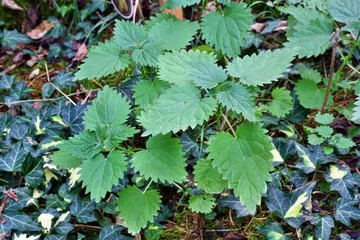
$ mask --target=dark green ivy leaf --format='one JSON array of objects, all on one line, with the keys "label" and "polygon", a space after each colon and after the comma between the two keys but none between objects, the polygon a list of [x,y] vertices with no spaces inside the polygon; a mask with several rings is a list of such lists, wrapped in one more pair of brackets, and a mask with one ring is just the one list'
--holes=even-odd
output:
[{"label": "dark green ivy leaf", "polygon": [[3,156],[0,157],[0,169],[3,171],[12,172],[21,170],[21,166],[27,154],[21,142],[18,142],[13,148],[12,150]]},{"label": "dark green ivy leaf", "polygon": [[257,227],[257,229],[261,234],[265,236],[266,239],[271,240],[291,240],[291,238],[285,235],[284,236],[284,231],[282,227],[279,223],[275,222],[269,224],[268,225],[262,226]]},{"label": "dark green ivy leaf", "polygon": [[70,211],[72,215],[76,217],[77,221],[81,223],[86,223],[96,221],[96,219],[94,215],[95,206],[95,202],[93,201],[94,200],[85,202],[78,196],[76,196],[73,200],[73,201],[70,207]]},{"label": "dark green ivy leaf", "polygon": [[235,211],[236,213],[236,218],[238,218],[252,215],[248,210],[245,205],[242,205],[239,199],[233,195],[229,195],[229,196],[219,199],[218,202],[222,205]]},{"label": "dark green ivy leaf", "polygon": [[353,206],[356,204],[358,205],[358,202],[353,200],[345,199],[341,199],[340,201],[336,202],[336,210],[334,214],[334,217],[336,220],[341,222],[347,226],[350,226],[350,219],[359,220],[360,220],[360,212],[359,208]]},{"label": "dark green ivy leaf", "polygon": [[326,215],[317,221],[315,229],[315,235],[317,239],[328,240],[330,239],[331,231],[331,230],[334,226],[334,221],[332,217],[328,215]]}]

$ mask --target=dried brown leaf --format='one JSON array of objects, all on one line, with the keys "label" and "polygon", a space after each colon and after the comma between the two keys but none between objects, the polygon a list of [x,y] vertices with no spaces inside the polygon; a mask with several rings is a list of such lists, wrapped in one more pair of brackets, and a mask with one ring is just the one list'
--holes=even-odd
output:
[{"label": "dried brown leaf", "polygon": [[266,26],[266,24],[262,23],[256,23],[252,25],[251,24],[251,29],[255,31],[256,33],[260,33]]},{"label": "dried brown leaf", "polygon": [[54,27],[54,23],[49,21],[44,21],[41,23],[35,28],[31,31],[27,33],[26,34],[26,35],[35,40],[39,39],[46,35],[49,31],[50,30]]},{"label": "dried brown leaf", "polygon": [[81,44],[77,51],[75,57],[71,60],[74,61],[83,61],[81,60],[85,59],[87,53],[87,49],[86,44],[82,43],[84,44]]},{"label": "dried brown leaf", "polygon": [[17,4],[14,0],[2,0],[2,5],[5,9],[6,8],[14,10],[25,10]]}]

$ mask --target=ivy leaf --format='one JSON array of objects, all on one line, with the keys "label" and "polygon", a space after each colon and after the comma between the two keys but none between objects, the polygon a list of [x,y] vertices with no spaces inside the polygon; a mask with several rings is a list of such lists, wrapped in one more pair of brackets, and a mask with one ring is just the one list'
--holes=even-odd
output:
[{"label": "ivy leaf", "polygon": [[147,32],[145,30],[142,25],[136,24],[131,23],[133,22],[122,20],[123,21],[116,20],[115,23],[114,36],[114,40],[115,38],[116,42],[121,49],[126,50],[132,51],[135,49],[140,47],[147,38],[148,36]]},{"label": "ivy leaf", "polygon": [[360,220],[360,212],[359,208],[354,207],[354,206],[357,202],[353,200],[345,199],[340,199],[342,200],[336,202],[335,204],[336,206],[336,210],[334,214],[334,218],[342,223],[347,226],[350,226],[350,220],[352,219],[356,220]]},{"label": "ivy leaf", "polygon": [[215,205],[215,199],[213,195],[207,194],[203,194],[199,195],[194,195],[190,197],[189,202],[189,208],[194,212],[208,214],[206,213],[211,213],[212,210]]},{"label": "ivy leaf", "polygon": [[329,141],[329,144],[335,146],[339,148],[345,149],[353,147],[356,145],[351,139],[345,137],[341,134],[336,134],[332,136]]},{"label": "ivy leaf", "polygon": [[188,51],[182,50],[178,52],[166,53],[159,57],[159,76],[161,80],[176,84],[176,85],[180,85],[186,82],[193,82],[193,81],[189,74],[187,67],[189,65],[194,61],[203,60],[211,64],[215,64],[216,60],[216,56],[213,54],[209,54],[205,52],[195,51],[192,50]]},{"label": "ivy leaf", "polygon": [[149,190],[144,193],[141,190],[134,186],[128,186],[122,189],[119,194],[120,197],[118,201],[118,210],[120,211],[119,216],[120,218],[124,218],[124,226],[128,228],[129,233],[133,233],[132,234],[140,232],[141,228],[145,228],[148,222],[154,222],[154,217],[160,209],[161,197],[157,191],[153,190]]},{"label": "ivy leaf", "polygon": [[28,36],[17,31],[16,29],[11,31],[4,29],[4,30],[1,42],[4,48],[5,47],[9,47],[13,49],[15,49],[17,44],[20,43],[28,44],[32,42],[32,41]]},{"label": "ivy leaf", "polygon": [[27,232],[40,231],[43,229],[37,225],[39,224],[35,222],[30,218],[30,217],[24,214],[20,214],[12,211],[7,212],[7,211],[2,212],[2,216],[5,220],[6,222],[1,224],[0,226],[0,230],[9,234],[11,233],[11,230],[17,230],[21,232]]},{"label": "ivy leaf", "polygon": [[265,236],[266,239],[273,240],[291,240],[291,238],[285,235],[282,227],[279,223],[275,222],[273,222],[267,225],[257,227],[258,232]]},{"label": "ivy leaf", "polygon": [[129,240],[133,238],[128,238],[120,234],[123,229],[124,228],[118,225],[110,225],[102,228],[99,235],[99,240]]},{"label": "ivy leaf", "polygon": [[359,2],[356,0],[330,0],[329,3],[328,10],[331,15],[336,21],[343,22],[360,22],[360,9]]},{"label": "ivy leaf", "polygon": [[27,155],[27,153],[24,148],[21,141],[19,141],[11,150],[11,151],[4,155],[0,157],[0,168],[2,171],[11,172],[17,171],[21,170],[21,166]]},{"label": "ivy leaf", "polygon": [[178,182],[182,182],[187,174],[185,170],[186,165],[185,160],[187,160],[183,157],[184,153],[181,151],[182,147],[178,139],[172,138],[170,134],[164,135],[160,135],[152,136],[146,143],[146,150],[142,150],[134,154],[132,161],[132,166],[136,172],[140,172],[141,175],[144,175],[145,179],[151,178],[155,181],[159,180],[164,183],[166,181],[169,183]]},{"label": "ivy leaf", "polygon": [[196,159],[197,159],[201,158],[204,154],[204,152],[205,146],[200,146],[200,145],[197,141],[197,133],[195,132],[188,133],[190,132],[186,133],[183,133],[180,137],[180,142],[183,146],[182,150],[185,154],[187,159],[191,155]]},{"label": "ivy leaf", "polygon": [[233,210],[235,210],[236,214],[236,218],[244,217],[247,216],[252,215],[248,210],[245,205],[242,205],[239,199],[233,195],[231,195],[226,197],[225,197],[218,200],[218,201],[220,204]]},{"label": "ivy leaf", "polygon": [[220,102],[221,105],[239,114],[243,114],[246,119],[250,121],[255,121],[255,112],[256,110],[254,105],[253,96],[246,86],[243,85],[236,82],[226,82],[218,87],[215,91],[217,91],[216,95],[216,99]]},{"label": "ivy leaf", "polygon": [[14,82],[15,83],[17,81],[15,77],[16,76],[8,75],[3,72],[1,75],[0,84],[0,90],[6,90],[11,88]]},{"label": "ivy leaf", "polygon": [[253,19],[251,14],[250,9],[245,9],[243,4],[237,3],[231,3],[230,5],[225,7],[222,12],[218,11],[207,14],[202,20],[202,29],[203,37],[209,45],[214,46],[215,44],[215,48],[222,51],[222,53],[227,55],[231,57],[237,57],[240,53],[240,47],[244,46],[246,37],[249,35],[250,26]]},{"label": "ivy leaf", "polygon": [[85,110],[86,112],[87,106],[85,105],[78,104],[75,106],[71,105],[73,104],[68,104],[62,109],[61,114],[61,118],[63,121],[70,129],[74,134],[78,133],[82,131],[84,127],[83,122],[83,118],[82,120]]},{"label": "ivy leaf", "polygon": [[127,169],[127,163],[125,157],[122,152],[116,150],[111,152],[106,158],[101,154],[96,155],[94,158],[83,161],[80,167],[80,181],[82,181],[82,187],[86,187],[86,193],[90,192],[91,198],[98,202],[105,196],[107,192],[111,190],[112,186],[118,184],[120,179],[124,177],[124,173]]},{"label": "ivy leaf", "polygon": [[198,186],[200,188],[206,192],[209,193],[221,193],[227,186],[227,181],[223,180],[222,176],[216,169],[212,167],[212,161],[208,159],[203,159],[199,161],[198,161],[194,168],[194,172],[193,172],[195,176],[194,179]]},{"label": "ivy leaf", "polygon": [[292,192],[287,194],[282,192],[278,189],[272,185],[270,185],[267,195],[267,199],[266,204],[269,210],[279,217],[285,220],[291,227],[297,228],[307,220],[305,218],[300,211],[306,203],[310,197],[313,189],[315,185],[315,182],[312,182],[300,188],[299,188]]},{"label": "ivy leaf", "polygon": [[229,181],[229,186],[234,189],[235,196],[240,197],[241,203],[245,205],[252,214],[256,211],[256,205],[260,204],[261,200],[261,194],[266,192],[266,181],[270,181],[271,177],[269,173],[273,168],[271,163],[272,157],[271,151],[273,148],[270,138],[266,135],[264,130],[259,125],[251,123],[241,124],[237,129],[235,138],[226,132],[220,132],[210,142],[210,146],[206,149],[209,153],[208,159],[213,159],[213,167],[217,168],[219,172],[223,175],[223,178]]},{"label": "ivy leaf", "polygon": [[199,4],[200,2],[200,0],[169,0],[165,2],[162,8],[170,8],[168,9],[182,8],[193,5],[194,4]]},{"label": "ivy leaf", "polygon": [[81,200],[79,196],[74,196],[76,197],[72,200],[72,204],[70,206],[70,211],[71,215],[75,216],[78,222],[81,223],[85,223],[97,221],[96,217],[94,215],[95,206],[95,202],[94,201],[90,201],[86,202],[82,200]]},{"label": "ivy leaf", "polygon": [[291,62],[297,54],[297,48],[283,48],[273,51],[269,51],[271,50],[260,52],[259,54],[255,54],[255,53],[250,56],[246,56],[242,58],[238,57],[236,58],[229,64],[227,69],[230,75],[234,77],[239,78],[241,83],[248,85],[257,86],[262,86],[278,80],[279,78],[283,77],[283,73],[291,66]]},{"label": "ivy leaf", "polygon": [[98,79],[105,76],[115,73],[124,69],[130,64],[130,59],[129,55],[125,54],[118,46],[113,40],[107,40],[103,43],[100,42],[97,46],[92,47],[87,55],[87,57],[81,65],[79,70],[75,74],[75,80],[79,80],[96,78]]},{"label": "ivy leaf", "polygon": [[[301,105],[306,108],[315,108],[319,109],[321,108],[325,98],[326,90],[325,88],[319,88],[315,82],[311,80],[303,79],[302,79],[296,84],[295,89],[299,100]],[[330,95],[328,104],[331,105],[332,103],[332,98]]]},{"label": "ivy leaf", "polygon": [[103,91],[99,92],[97,98],[93,101],[91,106],[89,106],[87,111],[85,112],[84,121],[85,128],[91,130],[96,130],[97,126],[101,128],[105,127],[109,127],[119,125],[124,123],[128,117],[130,113],[130,105],[126,98],[119,94],[114,90],[105,85]]},{"label": "ivy leaf", "polygon": [[293,109],[293,105],[292,98],[290,95],[290,91],[283,88],[275,88],[272,92],[271,94],[273,98],[272,102],[269,105],[269,109],[272,114],[277,117],[284,117]]},{"label": "ivy leaf", "polygon": [[181,86],[174,86],[169,89],[163,94],[159,98],[147,111],[143,112],[139,118],[140,122],[146,130],[141,136],[146,136],[151,134],[156,135],[160,133],[165,134],[171,131],[175,133],[181,130],[185,130],[189,127],[194,128],[196,125],[201,124],[205,121],[212,115],[216,108],[216,102],[213,98],[209,97],[202,98],[200,95],[200,91],[192,84],[184,84]]},{"label": "ivy leaf", "polygon": [[334,228],[334,221],[332,217],[327,215],[327,216],[322,217],[321,219],[317,221],[315,228],[315,236],[317,239],[328,240],[330,239],[331,231],[332,228]]},{"label": "ivy leaf", "polygon": [[335,165],[330,165],[330,167],[327,171],[325,175],[325,180],[330,183],[331,183],[330,188],[330,190],[339,192],[340,195],[345,199],[353,199],[354,195],[350,192],[349,188],[350,189],[356,185],[357,185],[357,183],[353,176],[352,176],[350,172],[349,167],[345,166]]},{"label": "ivy leaf", "polygon": [[143,80],[138,82],[135,86],[133,90],[134,92],[135,104],[140,106],[142,109],[146,109],[146,108],[154,103],[159,97],[161,95],[170,87],[170,84],[157,78],[153,79],[155,80]]},{"label": "ivy leaf", "polygon": [[350,120],[355,121],[359,121],[360,119],[360,95],[359,93],[356,99],[355,104],[356,107],[353,108],[354,114],[353,112],[352,119]]}]

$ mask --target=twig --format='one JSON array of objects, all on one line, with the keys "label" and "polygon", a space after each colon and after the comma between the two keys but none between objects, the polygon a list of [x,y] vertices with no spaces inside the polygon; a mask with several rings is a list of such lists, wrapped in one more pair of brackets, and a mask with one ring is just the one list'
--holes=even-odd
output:
[{"label": "twig", "polygon": [[227,117],[224,113],[221,112],[221,114],[228,125],[231,131],[235,138],[237,138],[237,137],[236,133]]},{"label": "twig", "polygon": [[340,30],[338,27],[335,31],[334,35],[333,35],[331,40],[332,42],[332,54],[331,58],[330,69],[329,74],[327,87],[325,96],[323,104],[321,108],[321,114],[324,114],[326,106],[327,106],[332,84],[334,67],[336,55],[337,46],[339,37]]},{"label": "twig", "polygon": [[99,232],[102,228],[101,226],[97,226],[82,224],[74,224],[74,227],[77,228],[85,228],[99,230]]}]

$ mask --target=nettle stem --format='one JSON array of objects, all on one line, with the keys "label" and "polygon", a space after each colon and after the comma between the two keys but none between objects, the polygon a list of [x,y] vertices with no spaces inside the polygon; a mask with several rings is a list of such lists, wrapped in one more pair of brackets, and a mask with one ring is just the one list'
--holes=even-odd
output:
[{"label": "nettle stem", "polygon": [[146,187],[143,192],[143,193],[147,193],[146,192],[152,183],[153,181],[153,179],[151,179],[151,180]]},{"label": "nettle stem", "polygon": [[227,117],[224,113],[221,112],[221,114],[228,125],[231,131],[235,138],[237,138],[237,137],[236,133]]}]

